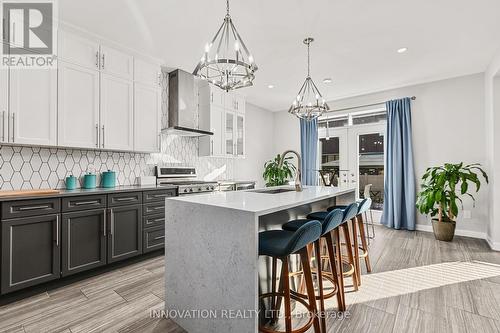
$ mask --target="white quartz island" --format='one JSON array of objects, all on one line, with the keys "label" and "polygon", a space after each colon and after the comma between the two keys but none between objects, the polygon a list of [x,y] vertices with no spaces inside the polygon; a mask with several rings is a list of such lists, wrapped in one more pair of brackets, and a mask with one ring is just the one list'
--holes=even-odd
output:
[{"label": "white quartz island", "polygon": [[[166,199],[165,240],[165,249],[166,315],[191,333],[257,332],[258,322],[259,267],[258,254],[258,232],[263,230],[280,229],[281,225],[291,219],[305,217],[309,212],[323,210],[335,204],[346,204],[355,201],[355,189],[344,189],[319,187],[304,187],[303,192],[260,193],[256,190],[232,192],[220,192],[208,194],[187,196]],[[291,187],[279,187],[284,190]]]}]

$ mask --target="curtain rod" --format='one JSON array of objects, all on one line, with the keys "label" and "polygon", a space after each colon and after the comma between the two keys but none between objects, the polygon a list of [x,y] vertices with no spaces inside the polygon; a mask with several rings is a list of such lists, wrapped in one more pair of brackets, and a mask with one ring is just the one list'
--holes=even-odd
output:
[{"label": "curtain rod", "polygon": [[[375,106],[387,103],[385,102],[381,102],[377,103],[374,103],[357,106],[344,108],[340,109],[336,109],[330,110],[327,112],[326,113],[336,112],[352,110],[352,109],[356,109],[364,107]],[[413,96],[409,98],[412,100],[416,100],[416,96]]]}]

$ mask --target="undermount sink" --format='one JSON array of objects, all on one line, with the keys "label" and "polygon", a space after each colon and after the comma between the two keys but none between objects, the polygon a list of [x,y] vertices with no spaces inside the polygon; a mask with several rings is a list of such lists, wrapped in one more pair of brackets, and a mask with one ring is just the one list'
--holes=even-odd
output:
[{"label": "undermount sink", "polygon": [[287,192],[296,191],[294,188],[280,188],[276,189],[264,189],[249,191],[250,192],[260,193],[271,194],[275,194]]}]

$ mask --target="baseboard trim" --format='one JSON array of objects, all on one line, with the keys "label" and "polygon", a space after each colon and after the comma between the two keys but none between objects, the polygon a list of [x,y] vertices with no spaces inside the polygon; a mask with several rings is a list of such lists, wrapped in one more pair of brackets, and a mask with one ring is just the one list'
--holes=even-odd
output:
[{"label": "baseboard trim", "polygon": [[486,240],[491,249],[495,251],[500,251],[500,242],[494,242],[490,237],[486,237]]},{"label": "baseboard trim", "polygon": [[[460,229],[456,229],[455,231],[455,235],[460,236],[475,238],[482,239],[487,239],[487,234],[482,232],[473,231]],[[427,225],[417,224],[416,226],[416,230],[420,231],[429,232],[433,232],[432,226],[431,225]]]}]

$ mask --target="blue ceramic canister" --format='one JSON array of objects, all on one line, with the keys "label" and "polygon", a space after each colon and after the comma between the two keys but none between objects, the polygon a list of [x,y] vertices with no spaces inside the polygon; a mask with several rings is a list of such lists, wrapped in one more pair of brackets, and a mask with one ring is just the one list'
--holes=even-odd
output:
[{"label": "blue ceramic canister", "polygon": [[116,185],[116,172],[111,170],[107,170],[107,171],[102,172],[101,179],[101,186],[104,188],[114,188]]},{"label": "blue ceramic canister", "polygon": [[94,189],[96,186],[96,175],[89,172],[83,176],[83,188],[88,189]]},{"label": "blue ceramic canister", "polygon": [[67,177],[66,178],[65,183],[67,191],[68,190],[73,190],[77,188],[77,179],[75,176],[71,175]]}]

